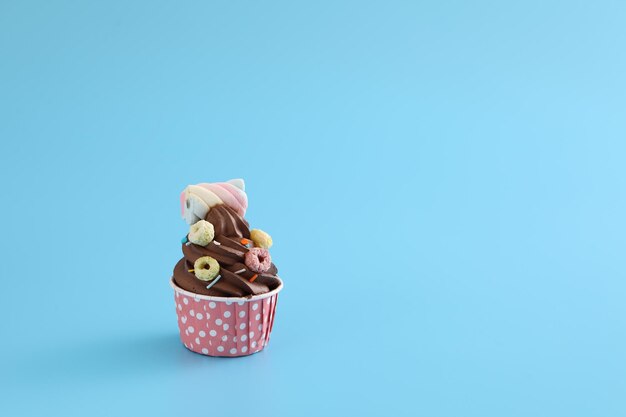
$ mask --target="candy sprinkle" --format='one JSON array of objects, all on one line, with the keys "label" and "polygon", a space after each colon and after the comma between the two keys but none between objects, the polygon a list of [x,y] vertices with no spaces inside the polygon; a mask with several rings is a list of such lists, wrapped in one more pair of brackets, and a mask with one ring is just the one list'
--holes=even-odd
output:
[{"label": "candy sprinkle", "polygon": [[220,245],[222,244],[220,243],[215,240],[213,240],[213,242],[214,244],[219,246]]},{"label": "candy sprinkle", "polygon": [[192,272],[192,273],[196,270],[192,269],[189,269],[188,272]]},{"label": "candy sprinkle", "polygon": [[206,289],[209,289],[214,285],[221,279],[221,275],[217,275],[211,282],[210,284],[206,286]]},{"label": "candy sprinkle", "polygon": [[239,274],[243,272],[245,272],[245,268],[240,270],[239,270],[233,273],[238,274]]},{"label": "candy sprinkle", "polygon": [[249,282],[252,283],[258,278],[258,274],[254,274],[250,279]]},{"label": "candy sprinkle", "polygon": [[243,245],[247,245],[251,242],[248,239],[244,238],[241,239],[241,244]]},{"label": "candy sprinkle", "polygon": [[187,234],[181,241],[182,244],[184,244],[188,242],[188,239]]}]

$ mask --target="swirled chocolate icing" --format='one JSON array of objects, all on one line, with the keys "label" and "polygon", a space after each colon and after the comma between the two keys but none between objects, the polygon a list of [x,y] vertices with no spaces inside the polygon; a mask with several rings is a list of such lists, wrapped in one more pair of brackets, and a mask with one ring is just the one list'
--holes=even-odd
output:
[{"label": "swirled chocolate icing", "polygon": [[[273,263],[268,271],[258,275],[256,279],[250,282],[255,273],[249,270],[244,261],[244,257],[250,248],[242,243],[242,239],[250,239],[250,231],[248,222],[228,205],[221,204],[211,208],[204,219],[214,225],[215,237],[206,247],[187,242],[182,245],[183,257],[176,265],[173,273],[176,284],[184,290],[203,295],[227,297],[248,297],[268,292],[280,286],[280,281],[277,277],[277,268]],[[211,282],[199,280],[191,270],[193,270],[195,261],[202,256],[210,256],[217,260],[220,266],[220,279],[208,289],[206,288]]]}]

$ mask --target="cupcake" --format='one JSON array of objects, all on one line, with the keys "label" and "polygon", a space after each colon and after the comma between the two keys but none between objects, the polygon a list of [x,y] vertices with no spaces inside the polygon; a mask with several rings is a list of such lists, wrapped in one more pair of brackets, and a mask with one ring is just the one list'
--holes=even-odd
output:
[{"label": "cupcake", "polygon": [[244,356],[260,351],[267,345],[272,328],[278,295],[283,286],[269,252],[273,242],[270,235],[259,229],[251,229],[244,217],[248,204],[243,180],[236,179],[225,182],[190,185],[180,194],[182,216],[190,226],[188,233],[182,240],[183,255],[174,268],[171,284],[175,292],[175,302],[181,339],[186,348],[194,352],[211,356]]}]

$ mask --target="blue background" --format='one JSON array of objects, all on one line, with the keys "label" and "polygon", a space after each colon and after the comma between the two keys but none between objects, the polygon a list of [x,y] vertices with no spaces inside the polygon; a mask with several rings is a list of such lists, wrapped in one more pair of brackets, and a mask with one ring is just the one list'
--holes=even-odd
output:
[{"label": "blue background", "polygon": [[[618,416],[626,414],[626,268],[624,264],[626,149],[626,7],[623,2],[541,1],[499,3],[490,1],[388,2],[151,2],[3,1],[0,5],[0,165],[1,179],[0,414],[15,416],[214,415],[299,416],[341,415],[380,416]],[[167,283],[187,227],[179,215],[178,193],[189,183],[235,178],[246,178],[250,204],[248,220],[274,236],[273,256],[285,281],[271,342],[266,352],[240,359],[207,358],[185,351],[178,338],[172,291]]]}]

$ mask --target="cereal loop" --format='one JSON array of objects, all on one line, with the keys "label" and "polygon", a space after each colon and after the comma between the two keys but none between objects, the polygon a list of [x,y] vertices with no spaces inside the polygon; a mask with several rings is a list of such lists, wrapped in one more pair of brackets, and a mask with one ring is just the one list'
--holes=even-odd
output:
[{"label": "cereal loop", "polygon": [[214,236],[214,226],[209,222],[205,220],[201,220],[190,226],[190,229],[188,237],[191,242],[198,245],[202,246],[206,246],[213,240]]},{"label": "cereal loop", "polygon": [[269,270],[271,266],[271,257],[268,250],[264,248],[252,248],[245,254],[245,265],[252,271],[258,273],[263,273]]},{"label": "cereal loop", "polygon": [[261,248],[268,249],[272,246],[273,242],[271,236],[267,233],[259,229],[254,229],[250,231],[251,241],[253,241],[255,246]]},{"label": "cereal loop", "polygon": [[220,268],[219,264],[216,259],[209,256],[205,256],[197,259],[194,264],[194,270],[195,276],[199,279],[203,281],[210,281],[214,279],[219,273]]}]

